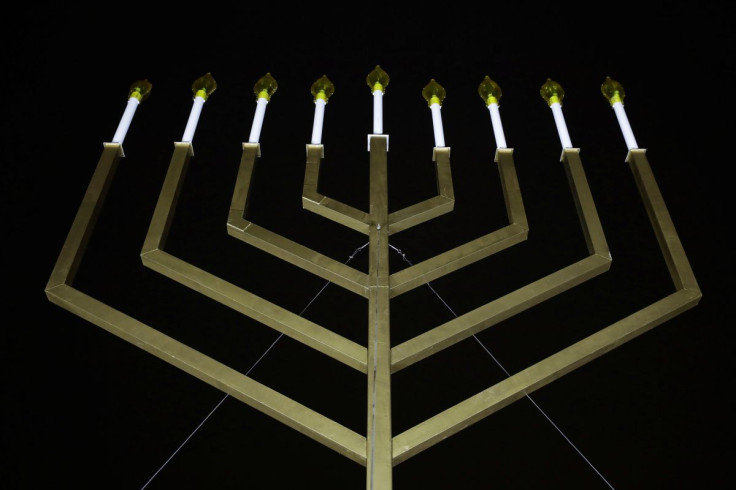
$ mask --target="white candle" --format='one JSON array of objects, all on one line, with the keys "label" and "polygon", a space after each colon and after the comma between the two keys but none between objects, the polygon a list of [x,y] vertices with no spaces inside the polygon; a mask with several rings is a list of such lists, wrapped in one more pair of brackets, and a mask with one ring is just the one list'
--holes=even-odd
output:
[{"label": "white candle", "polygon": [[563,149],[566,148],[571,148],[573,147],[570,139],[564,118],[561,105],[559,102],[554,102],[550,104],[554,117],[558,132]]},{"label": "white candle", "polygon": [[140,103],[137,97],[129,97],[124,113],[120,121],[114,136],[111,142],[122,144],[137,108]]},{"label": "white candle", "polygon": [[435,144],[436,147],[445,147],[445,142],[444,138],[442,121],[441,116],[441,105],[438,103],[432,103],[430,107],[432,114],[434,134]]},{"label": "white candle", "polygon": [[326,103],[325,99],[321,98],[316,98],[314,102],[315,104],[315,109],[311,144],[316,145],[321,144],[322,132],[324,116],[325,107]]},{"label": "white candle", "polygon": [[492,125],[497,148],[507,148],[503,129],[500,116],[499,107],[497,103],[490,103],[488,107],[491,118]]},{"label": "white candle", "polygon": [[624,109],[623,102],[614,102],[612,105],[616,115],[624,137],[629,150],[633,149],[638,148],[638,146]]},{"label": "white candle", "polygon": [[266,107],[268,103],[268,99],[260,96],[257,100],[257,105],[251,130],[249,138],[249,143],[258,143],[265,113]]},{"label": "white candle", "polygon": [[184,142],[192,142],[193,138],[198,122],[205,100],[202,96],[198,95],[194,97],[193,104],[187,124],[181,141]]},{"label": "white candle", "polygon": [[383,122],[382,105],[382,101],[383,91],[379,89],[375,89],[373,92],[374,103],[373,120],[373,134],[383,134]]}]

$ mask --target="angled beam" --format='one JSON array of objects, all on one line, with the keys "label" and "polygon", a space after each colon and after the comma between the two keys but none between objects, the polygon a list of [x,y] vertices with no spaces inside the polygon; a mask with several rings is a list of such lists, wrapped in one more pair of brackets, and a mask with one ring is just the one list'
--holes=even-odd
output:
[{"label": "angled beam", "polygon": [[258,154],[259,145],[255,143],[243,143],[243,151],[227,224],[228,233],[232,236],[342,287],[367,298],[368,294],[368,276],[342,263],[254,224],[244,218],[247,209],[252,176]]},{"label": "angled beam", "polygon": [[303,208],[313,212],[368,236],[370,226],[368,214],[331,198],[325,196],[318,192],[321,160],[324,156],[324,145],[308,144],[307,149],[307,158],[302,196]]},{"label": "angled beam", "polygon": [[[680,240],[670,216],[643,149],[632,149],[627,157],[653,229],[668,267],[676,291],[644,308],[560,351],[398,435],[394,439],[394,465],[399,463],[465,428],[564,375],[697,305],[702,295]],[[596,243],[592,236],[588,243]]]},{"label": "angled beam", "polygon": [[610,268],[611,259],[605,237],[582,166],[577,149],[564,149],[563,154],[563,161],[574,198],[590,255],[575,263],[454,319],[397,346],[392,349],[392,370],[396,372],[435,353],[552,297],[606,271]]},{"label": "angled beam", "polygon": [[120,161],[123,156],[122,143],[104,143],[103,150],[81,203],[46,287],[46,291],[63,284],[71,284],[73,281],[102,207],[108,191]]},{"label": "angled beam", "polygon": [[433,153],[433,160],[435,161],[438,195],[434,197],[395,212],[389,214],[388,218],[389,228],[389,234],[394,234],[430,220],[434,218],[450,212],[454,209],[454,191],[450,163],[450,147],[435,147]]},{"label": "angled beam", "polygon": [[[105,143],[104,150],[64,243],[45,290],[48,299],[53,303],[188,373],[349,458],[362,465],[366,464],[366,438],[297,402],[197,351],[76,289],[71,286],[77,269],[82,259],[122,153],[120,143]],[[185,153],[189,154],[190,148],[184,148]]]},{"label": "angled beam", "polygon": [[487,389],[396,436],[394,440],[394,465],[398,464],[523,397],[639,335],[696,305],[699,299],[699,294],[692,290],[681,290],[572,345]]},{"label": "angled beam", "polygon": [[367,353],[366,348],[268,301],[263,299],[163,251],[169,229],[172,223],[180,190],[192,152],[190,143],[175,143],[175,148],[170,164],[144,243],[141,256],[144,265],[227,306],[339,361],[364,373],[367,372]]},{"label": "angled beam", "polygon": [[[512,149],[498,149],[496,158],[510,224],[496,231],[490,233],[391,275],[390,279],[391,297],[395,297],[447,274],[458,270],[527,239],[528,226],[517,176],[514,165]],[[446,152],[436,148],[438,163],[447,158],[446,172],[449,173],[449,147]],[[437,172],[440,176],[444,172]]]}]

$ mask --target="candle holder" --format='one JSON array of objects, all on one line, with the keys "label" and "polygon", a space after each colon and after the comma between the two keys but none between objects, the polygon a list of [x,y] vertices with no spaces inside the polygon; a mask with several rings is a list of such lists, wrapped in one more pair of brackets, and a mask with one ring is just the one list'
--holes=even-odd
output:
[{"label": "candle holder", "polygon": [[699,303],[701,293],[648,162],[645,149],[638,148],[623,110],[623,88],[609,77],[600,88],[616,112],[629,149],[627,159],[669,270],[676,291],[401,433],[391,433],[391,375],[609,270],[612,259],[578,151],[570,141],[561,111],[564,92],[558,83],[548,79],[539,92],[552,109],[562,145],[561,157],[589,254],[569,265],[400,344],[391,346],[389,314],[391,299],[526,240],[529,229],[511,147],[507,149],[499,114],[500,87],[487,76],[480,84],[479,93],[490,112],[497,147],[495,155],[509,221],[506,226],[392,274],[389,268],[390,236],[453,211],[455,197],[450,166],[450,147],[445,146],[440,113],[445,90],[433,79],[422,92],[432,112],[436,144],[433,150],[438,195],[389,213],[387,185],[388,136],[382,133],[382,101],[390,78],[379,66],[366,77],[374,99],[374,133],[367,136],[370,164],[370,210],[359,210],[318,192],[321,160],[325,157],[321,136],[325,107],[335,88],[325,75],[310,88],[315,99],[315,125],[310,144],[306,144],[306,164],[302,194],[302,208],[367,236],[369,261],[367,274],[247,220],[249,197],[260,152],[259,137],[267,103],[278,87],[269,73],[256,83],[257,109],[249,141],[242,144],[242,154],[227,221],[227,234],[368,300],[368,343],[363,346],[220,278],[167,252],[165,247],[188,166],[193,155],[192,137],[204,103],[217,86],[209,73],[193,83],[194,103],[183,140],[176,143],[140,255],[143,265],[364,374],[367,382],[366,431],[362,435],[188,346],[74,288],[73,280],[123,152],[122,143],[136,107],[152,88],[146,80],[132,84],[129,105],[112,142],[103,144],[103,151],[45,290],[49,300],[287,425],[365,467],[367,488],[392,489],[392,467]]}]

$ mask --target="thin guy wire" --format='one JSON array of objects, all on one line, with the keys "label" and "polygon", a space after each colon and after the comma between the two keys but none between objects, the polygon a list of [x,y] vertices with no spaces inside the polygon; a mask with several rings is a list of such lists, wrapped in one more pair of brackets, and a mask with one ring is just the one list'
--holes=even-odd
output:
[{"label": "thin guy wire", "polygon": [[[525,396],[560,434],[570,445],[605,483],[608,487],[614,490],[614,488],[607,480],[557,425],[531,397],[530,395],[525,392]],[[478,338],[474,333],[472,336],[505,374],[509,377],[511,376],[504,366],[499,362],[491,352]],[[433,293],[445,306],[456,319],[458,316],[455,312],[432,286],[428,281],[427,286]],[[412,263],[400,249],[392,245],[388,245],[402,257],[402,259],[410,265],[414,265]]]},{"label": "thin guy wire", "polygon": [[[226,394],[180,445],[158,469],[140,489],[144,490],[151,482],[188,442],[230,395]],[[281,338],[285,334],[281,333],[254,363],[245,374],[247,376],[261,361],[272,349]],[[322,287],[311,299],[298,315],[301,316],[324,291],[330,283],[328,280]],[[347,264],[354,259],[356,255],[364,249],[370,243],[368,242],[357,248],[348,258],[343,264]]]}]

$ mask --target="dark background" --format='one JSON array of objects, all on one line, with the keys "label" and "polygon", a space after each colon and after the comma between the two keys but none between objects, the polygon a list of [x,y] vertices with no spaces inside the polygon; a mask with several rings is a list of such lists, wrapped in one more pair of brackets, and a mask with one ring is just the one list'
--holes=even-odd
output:
[{"label": "dark background", "polygon": [[[607,74],[624,84],[626,110],[639,146],[644,148],[704,296],[699,305],[537,391],[498,412],[395,467],[394,488],[714,488],[726,483],[732,457],[730,304],[732,297],[730,182],[733,129],[733,6],[692,8],[665,1],[650,7],[598,3],[583,8],[557,3],[539,7],[452,4],[403,10],[387,5],[244,7],[236,11],[205,5],[177,13],[123,5],[118,12],[20,7],[21,13],[6,18],[2,167],[5,282],[3,359],[4,375],[2,487],[131,489],[210,488],[364,488],[365,468],[230,397],[206,384],[48,301],[43,290],[103,148],[113,138],[131,82],[145,77],[153,83],[152,95],[139,108],[123,145],[125,152],[74,287],[242,372],[248,372],[279,334],[142,266],[139,254],[175,142],[181,139],[191,107],[191,82],[210,71],[219,86],[204,106],[193,144],[195,150],[166,249],[172,254],[298,314],[323,287],[325,282],[227,235],[225,226],[242,144],[248,137],[255,109],[254,82],[269,71],[280,84],[267,109],[260,141],[262,149],[248,219],[342,262],[367,238],[301,209],[301,187],[314,110],[309,86],[325,73],[337,87],[325,113],[322,193],[363,210],[368,205],[366,135],[372,131],[372,99],[364,78],[378,63],[392,76],[384,98],[384,132],[389,135],[389,204],[391,212],[435,195],[432,119],[420,90],[433,77],[448,91],[442,111],[446,143],[451,147],[456,211],[391,238],[414,264],[508,224],[494,156],[495,145],[489,115],[476,90],[486,74],[502,86],[501,115],[508,145],[512,148],[530,229],[529,240],[431,283],[438,295],[459,315],[587,256],[563,167],[553,117],[538,91],[548,76],[565,87],[563,108],[572,143],[580,153],[614,261],[608,272],[392,376],[394,434],[400,432],[502,380],[506,376],[478,341],[512,374],[675,291],[625,160],[627,150],[614,113],[599,91]],[[366,377],[283,336],[249,375],[361,434],[365,433]],[[391,301],[392,344],[396,345],[453,317],[437,296],[423,286]],[[331,284],[303,315],[365,346],[366,301]],[[156,473],[208,415],[212,414],[158,474]],[[368,259],[362,253],[351,264],[365,271]],[[398,254],[392,256],[392,273],[405,266]]]}]

